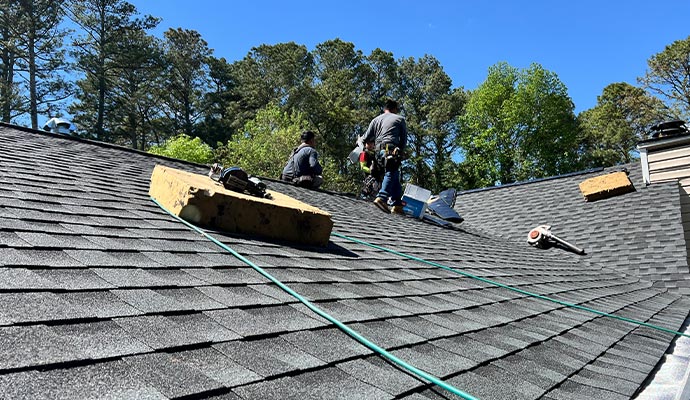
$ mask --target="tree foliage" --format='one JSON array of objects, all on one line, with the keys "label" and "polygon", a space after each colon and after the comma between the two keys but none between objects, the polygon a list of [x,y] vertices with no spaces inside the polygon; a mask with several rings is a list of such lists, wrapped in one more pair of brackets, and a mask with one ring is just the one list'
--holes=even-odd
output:
[{"label": "tree foliage", "polygon": [[237,105],[242,98],[235,89],[237,84],[233,71],[233,66],[224,59],[211,56],[208,60],[209,74],[209,91],[204,95],[202,117],[196,128],[197,133],[208,145],[215,146],[227,142],[241,125],[237,121],[236,116],[233,112],[233,105]]},{"label": "tree foliage", "polygon": [[210,163],[214,157],[213,149],[197,137],[193,138],[185,134],[180,134],[166,141],[163,145],[150,147],[149,153],[199,163]]},{"label": "tree foliage", "polygon": [[115,61],[126,57],[129,51],[122,39],[130,37],[132,31],[152,29],[160,21],[152,16],[139,17],[135,6],[124,0],[70,0],[67,5],[70,19],[80,28],[82,33],[72,42],[72,54],[76,61],[76,69],[83,74],[83,78],[77,81],[78,89],[75,102],[70,108],[70,112],[75,115],[75,122],[79,124],[82,131],[91,132],[97,140],[115,141],[114,129],[120,121],[109,117],[115,106],[112,100],[114,81],[122,71],[122,66]]},{"label": "tree foliage", "polygon": [[[664,51],[651,57],[640,88],[618,83],[605,88],[596,106],[574,118],[574,106],[558,76],[537,64],[521,70],[502,62],[491,67],[485,81],[473,91],[455,87],[439,61],[431,55],[396,59],[391,52],[377,48],[366,55],[353,44],[336,38],[319,43],[311,50],[295,42],[258,45],[235,63],[216,57],[199,32],[182,28],[168,30],[159,38],[147,33],[160,19],[142,14],[127,0],[0,0],[0,120],[8,122],[29,116],[31,125],[37,127],[38,115],[62,116],[61,98],[75,92],[68,109],[83,136],[145,150],[154,146],[156,153],[179,143],[184,148],[202,147],[198,139],[215,148],[215,158],[241,166],[253,174],[277,177],[292,149],[299,143],[299,132],[308,128],[317,132],[319,152],[326,180],[325,189],[357,192],[363,173],[347,161],[347,154],[389,97],[398,101],[408,126],[409,139],[402,170],[404,179],[437,192],[449,187],[471,188],[530,179],[633,160],[635,141],[643,139],[650,126],[664,119],[690,117],[690,38],[672,43]],[[70,45],[64,46],[65,30],[59,24],[67,14],[76,32]],[[64,80],[65,51],[74,58],[73,81]]]},{"label": "tree foliage", "polygon": [[[362,98],[357,95],[366,89],[361,73],[364,68],[364,58],[361,52],[356,50],[353,44],[339,40],[330,40],[316,46],[314,57],[316,68],[316,85],[305,99],[308,119],[320,135],[325,155],[348,154],[357,138],[357,133],[362,127],[362,120],[367,117],[362,111]],[[347,165],[345,157],[334,157],[332,167],[339,173],[346,173]]]},{"label": "tree foliage", "polygon": [[400,61],[397,75],[399,80],[397,87],[397,97],[401,102],[408,129],[408,158],[403,169],[403,174],[418,185],[437,191],[443,190],[447,184],[444,170],[454,164],[451,157],[456,147],[457,139],[456,119],[464,104],[459,91],[454,93],[451,88],[452,83],[450,78],[444,71],[437,59],[428,55],[420,59],[408,58]]},{"label": "tree foliage", "polygon": [[127,52],[118,54],[115,62],[119,67],[119,73],[113,79],[109,97],[112,102],[112,110],[108,117],[120,123],[112,127],[112,133],[116,140],[145,151],[151,143],[160,143],[161,139],[156,133],[164,129],[159,121],[161,116],[157,92],[163,84],[161,77],[164,66],[163,56],[157,39],[147,34],[142,30],[132,30],[125,33],[121,40],[122,45],[128,48]]},{"label": "tree foliage", "polygon": [[399,81],[398,76],[398,64],[395,59],[393,53],[385,51],[379,48],[375,48],[367,57],[367,71],[363,72],[367,74],[365,78],[368,85],[367,100],[367,109],[374,110],[379,110],[387,98],[396,98],[396,94],[394,90],[397,86]]},{"label": "tree foliage", "polygon": [[170,131],[182,132],[190,136],[195,130],[195,126],[204,113],[205,99],[206,95],[209,91],[209,59],[212,53],[207,43],[197,31],[178,28],[165,31],[163,44],[165,66],[164,75],[164,84],[161,88],[160,95],[165,105],[163,109],[167,120],[170,124]]},{"label": "tree foliage", "polygon": [[679,118],[685,119],[686,121],[690,119],[690,36],[683,40],[678,40],[667,46],[663,51],[652,56],[647,62],[648,68],[644,76],[638,79],[646,89],[660,96],[668,102],[669,107],[673,109],[675,115]]},{"label": "tree foliage", "polygon": [[597,105],[593,108],[580,113],[578,117],[581,133],[580,145],[581,149],[581,161],[584,167],[600,167],[632,162],[636,159],[636,144],[641,140],[646,139],[651,126],[665,119],[671,118],[669,111],[658,98],[650,96],[645,90],[626,83],[615,83],[607,86],[597,100]]},{"label": "tree foliage", "polygon": [[64,16],[60,1],[54,0],[0,0],[0,116],[3,122],[9,122],[18,116],[28,115],[31,128],[39,129],[38,114],[53,116],[64,106],[60,103],[71,94],[71,83],[66,78],[65,73],[68,69],[65,54],[64,40],[68,31],[60,26]]},{"label": "tree foliage", "polygon": [[243,132],[237,134],[220,150],[223,166],[238,166],[246,170],[249,174],[264,177],[278,178],[288,158],[292,153],[293,149],[299,145],[301,132],[307,128],[307,122],[300,113],[292,113],[282,110],[276,103],[271,103],[259,111],[254,119],[246,124]]},{"label": "tree foliage", "polygon": [[19,40],[16,42],[17,56],[17,71],[25,82],[28,93],[26,102],[32,129],[38,129],[38,113],[52,115],[54,110],[62,108],[57,104],[71,95],[71,84],[66,79],[64,74],[67,69],[67,64],[65,57],[64,39],[68,31],[59,27],[64,15],[60,0],[20,0],[19,5],[19,18],[11,26]]},{"label": "tree foliage", "polygon": [[25,112],[25,106],[21,101],[22,89],[16,79],[17,59],[19,56],[19,42],[21,37],[17,32],[18,30],[13,28],[20,17],[21,11],[20,4],[14,0],[0,0],[0,117],[3,122],[11,122],[13,118]]},{"label": "tree foliage", "polygon": [[487,79],[471,94],[465,113],[459,120],[463,130],[460,141],[465,158],[462,167],[466,182],[471,187],[508,183],[553,175],[571,171],[577,166],[577,128],[572,101],[567,94],[567,90],[555,74],[535,64],[525,70],[519,70],[503,62],[490,67]]},{"label": "tree foliage", "polygon": [[273,102],[288,110],[296,109],[300,101],[303,90],[311,84],[313,77],[313,56],[304,45],[299,45],[293,42],[270,45],[262,45],[254,48],[241,60],[233,64],[233,71],[236,83],[234,90],[240,100],[236,103],[231,105],[234,113],[240,117],[239,121],[242,125],[253,118],[259,110]]}]

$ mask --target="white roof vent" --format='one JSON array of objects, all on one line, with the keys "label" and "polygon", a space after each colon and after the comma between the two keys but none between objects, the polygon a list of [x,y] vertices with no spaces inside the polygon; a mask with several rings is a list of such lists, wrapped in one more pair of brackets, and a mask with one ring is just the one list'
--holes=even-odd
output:
[{"label": "white roof vent", "polygon": [[74,130],[70,121],[64,119],[58,118],[52,118],[45,123],[44,127],[43,125],[43,130],[55,133],[67,134],[68,136]]}]

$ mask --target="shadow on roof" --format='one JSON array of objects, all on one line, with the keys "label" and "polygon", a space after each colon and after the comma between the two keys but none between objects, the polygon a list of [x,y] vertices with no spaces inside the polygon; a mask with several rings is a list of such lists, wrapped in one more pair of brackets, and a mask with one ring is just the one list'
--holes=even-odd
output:
[{"label": "shadow on roof", "polygon": [[316,254],[327,254],[344,257],[353,258],[360,258],[358,254],[330,241],[326,247],[302,244],[289,241],[273,239],[262,236],[246,234],[233,233],[224,231],[209,229],[204,230],[224,242],[224,238],[228,239],[232,238],[236,239],[240,239],[244,241],[258,242],[264,245],[274,245],[277,247],[288,248]]}]

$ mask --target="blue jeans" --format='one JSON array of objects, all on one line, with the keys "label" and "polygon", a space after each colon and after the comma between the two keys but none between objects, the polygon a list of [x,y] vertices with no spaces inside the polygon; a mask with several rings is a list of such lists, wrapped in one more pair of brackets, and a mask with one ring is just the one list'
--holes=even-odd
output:
[{"label": "blue jeans", "polygon": [[377,197],[381,198],[382,200],[387,201],[389,197],[391,198],[394,206],[398,205],[402,205],[401,197],[402,195],[402,187],[400,181],[400,173],[399,169],[391,171],[386,171],[383,180],[381,189],[378,193]]}]

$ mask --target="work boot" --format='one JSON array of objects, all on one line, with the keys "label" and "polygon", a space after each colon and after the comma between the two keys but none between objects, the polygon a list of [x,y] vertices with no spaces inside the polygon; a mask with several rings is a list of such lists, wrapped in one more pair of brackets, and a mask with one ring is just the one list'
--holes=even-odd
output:
[{"label": "work boot", "polygon": [[390,211],[385,201],[381,198],[377,197],[374,201],[374,203],[378,208],[387,213],[390,213]]},{"label": "work boot", "polygon": [[403,207],[404,206],[397,205],[395,206],[393,206],[391,210],[391,214],[395,214],[402,215],[404,214]]}]

